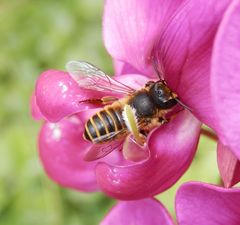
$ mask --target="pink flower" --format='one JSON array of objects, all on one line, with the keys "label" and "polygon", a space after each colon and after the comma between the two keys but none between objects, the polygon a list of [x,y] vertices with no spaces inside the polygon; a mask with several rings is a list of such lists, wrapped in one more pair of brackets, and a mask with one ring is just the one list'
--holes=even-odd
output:
[{"label": "pink flower", "polygon": [[231,4],[226,12],[217,32],[216,39],[214,45],[212,60],[211,79],[211,94],[215,118],[217,126],[215,128],[220,139],[220,142],[218,146],[218,163],[223,180],[226,187],[230,187],[240,181],[240,136],[240,92],[240,47],[240,0],[234,0]]},{"label": "pink flower", "polygon": [[[177,225],[217,225],[221,224],[236,225],[240,224],[240,189],[226,189],[207,184],[190,182],[181,186],[177,193],[175,203],[177,219]],[[108,225],[112,224],[119,225],[131,224],[146,225],[150,224],[153,225],[173,225],[175,224],[162,204],[156,200],[150,198],[141,200],[124,202],[120,202],[114,207],[100,224],[101,225]]]},{"label": "pink flower", "polygon": [[167,211],[161,203],[154,199],[146,199],[131,201],[124,202],[124,201],[120,202],[115,206],[114,207],[100,224],[101,225],[113,225],[111,224],[120,225],[134,224],[141,225],[160,225],[158,224],[165,225],[172,225],[174,224],[171,217],[170,216]]},{"label": "pink flower", "polygon": [[240,181],[240,162],[236,156],[234,154],[229,148],[225,146],[219,141],[217,147],[217,154],[218,166],[222,180],[223,180],[224,186],[228,188],[231,187],[236,184]]},{"label": "pink flower", "polygon": [[159,79],[155,73],[151,59],[155,57],[159,71],[164,68],[164,77],[169,86],[192,111],[184,110],[176,115],[169,123],[159,127],[148,136],[148,148],[151,156],[147,159],[136,163],[129,162],[123,159],[121,151],[116,150],[104,158],[94,162],[84,162],[83,157],[92,145],[84,141],[82,137],[85,121],[99,109],[93,104],[85,102],[80,104],[83,100],[91,98],[100,98],[107,94],[103,92],[82,89],[66,72],[51,70],[45,72],[38,79],[34,95],[32,99],[32,108],[33,116],[37,119],[42,118],[46,121],[40,132],[39,141],[40,156],[47,173],[52,179],[65,186],[85,191],[92,191],[99,188],[112,197],[129,200],[150,197],[164,191],[175,183],[189,167],[197,147],[200,131],[201,121],[213,128],[217,126],[214,111],[210,99],[210,61],[212,46],[216,31],[225,9],[230,0],[217,1],[187,0],[189,1],[176,0],[172,1],[158,0],[126,1],[128,0],[112,1],[108,0],[105,4],[104,20],[103,24],[105,46],[114,59],[116,74],[116,79],[135,88],[141,88],[150,79]]}]

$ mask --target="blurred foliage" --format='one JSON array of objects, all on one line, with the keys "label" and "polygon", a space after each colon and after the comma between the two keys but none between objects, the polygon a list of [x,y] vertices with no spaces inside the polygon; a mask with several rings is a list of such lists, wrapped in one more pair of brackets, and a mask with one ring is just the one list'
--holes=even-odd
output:
[{"label": "blurred foliage", "polygon": [[38,159],[37,148],[37,136],[40,125],[32,120],[29,111],[29,100],[35,84],[36,79],[41,72],[50,68],[64,69],[65,63],[71,59],[85,59],[93,62],[111,73],[111,59],[107,54],[102,43],[101,32],[101,18],[103,5],[101,1],[78,0],[74,1],[42,1],[7,0],[0,2],[0,60],[1,64],[0,69],[0,127],[1,131],[0,140],[0,225],[34,224],[57,225],[66,224],[70,225],[79,224],[88,225],[97,224],[113,202],[100,193],[92,194],[84,194],[62,189],[53,183],[46,177]]},{"label": "blurred foliage", "polygon": [[[0,140],[0,225],[17,225],[21,224],[30,225],[66,225],[90,225],[97,224],[112,206],[114,201],[100,193],[86,194],[64,189],[59,187],[47,178],[38,159],[37,147],[37,136],[40,124],[32,121],[29,111],[29,100],[37,78],[41,72],[50,68],[63,69],[66,62],[72,59],[83,59],[94,63],[107,72],[112,74],[111,59],[104,48],[102,40],[101,21],[103,2],[99,0],[72,0],[66,1],[48,0],[10,0],[0,0],[0,7],[0,86],[0,127],[1,131]],[[200,148],[192,166],[182,179],[170,190],[158,196],[173,214],[174,197],[177,187],[183,182],[190,180],[198,180],[219,183],[215,154],[215,144],[206,138],[201,141]]]}]

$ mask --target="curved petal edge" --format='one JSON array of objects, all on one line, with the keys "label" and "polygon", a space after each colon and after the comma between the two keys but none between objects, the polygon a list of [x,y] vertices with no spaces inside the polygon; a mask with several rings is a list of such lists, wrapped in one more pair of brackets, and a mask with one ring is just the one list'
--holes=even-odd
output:
[{"label": "curved petal edge", "polygon": [[240,188],[232,189],[227,189],[220,187],[208,184],[197,182],[190,182],[186,183],[180,187],[177,193],[175,202],[178,224],[181,225],[204,225],[202,224],[212,225],[227,224],[236,225],[240,224]]},{"label": "curved petal edge", "polygon": [[109,213],[100,224],[101,225],[124,225],[128,224],[147,225],[174,225],[172,218],[170,216],[167,211],[163,206],[161,203],[154,199],[145,199],[141,200],[135,201],[120,202],[114,207],[112,209]]}]

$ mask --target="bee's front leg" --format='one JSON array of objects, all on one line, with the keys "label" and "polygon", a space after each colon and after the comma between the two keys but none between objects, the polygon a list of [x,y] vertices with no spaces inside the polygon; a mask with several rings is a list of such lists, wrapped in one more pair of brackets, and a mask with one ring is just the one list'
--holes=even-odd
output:
[{"label": "bee's front leg", "polygon": [[158,120],[161,125],[162,125],[169,122],[170,120],[165,118],[164,115],[163,117],[159,117]]},{"label": "bee's front leg", "polygon": [[145,120],[141,127],[141,133],[145,135],[147,135],[150,131],[159,126],[163,124],[159,121],[159,118],[147,118],[149,119],[145,119]]},{"label": "bee's front leg", "polygon": [[166,114],[167,114],[169,110],[159,110],[157,116],[158,122],[162,125],[169,122],[171,120],[167,118],[166,119]]}]

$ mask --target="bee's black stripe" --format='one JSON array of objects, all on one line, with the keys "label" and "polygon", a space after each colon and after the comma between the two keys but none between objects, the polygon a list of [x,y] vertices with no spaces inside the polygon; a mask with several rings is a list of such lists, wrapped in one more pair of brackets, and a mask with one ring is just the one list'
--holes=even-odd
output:
[{"label": "bee's black stripe", "polygon": [[117,126],[117,129],[118,131],[122,129],[123,128],[121,120],[120,114],[117,113],[119,112],[112,109],[109,109],[109,111],[111,114]]},{"label": "bee's black stripe", "polygon": [[114,122],[110,115],[104,110],[105,111],[101,111],[100,114],[103,119],[103,121],[106,125],[108,131],[110,132],[114,132],[115,130]]},{"label": "bee's black stripe", "polygon": [[107,133],[105,127],[104,123],[103,122],[100,117],[96,114],[97,115],[95,115],[92,117],[95,124],[100,134],[100,136],[105,135]]},{"label": "bee's black stripe", "polygon": [[89,128],[85,128],[84,134],[84,138],[87,140],[91,141],[92,140],[88,133],[87,129]]},{"label": "bee's black stripe", "polygon": [[116,114],[119,119],[123,129],[124,128],[126,127],[122,114],[122,111],[120,110],[118,110],[114,112],[116,113]]},{"label": "bee's black stripe", "polygon": [[97,134],[97,133],[93,125],[90,120],[88,120],[87,125],[86,125],[90,135],[91,135],[92,139],[96,139],[98,137]]},{"label": "bee's black stripe", "polygon": [[94,120],[93,121],[93,117],[91,118],[90,119],[91,123],[93,126],[98,138],[100,137],[100,133],[96,124]]},{"label": "bee's black stripe", "polygon": [[105,135],[107,135],[112,132],[116,132],[126,127],[125,123],[123,119],[121,109],[108,108],[106,109],[101,111],[96,114],[88,120],[85,126],[84,137],[86,139],[93,142],[100,142],[101,138]]}]

